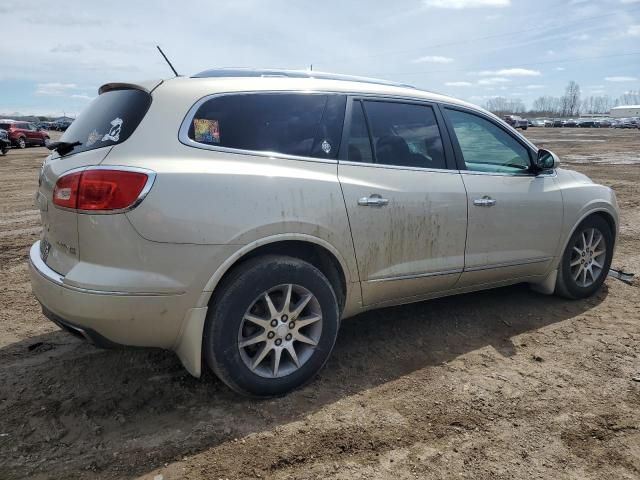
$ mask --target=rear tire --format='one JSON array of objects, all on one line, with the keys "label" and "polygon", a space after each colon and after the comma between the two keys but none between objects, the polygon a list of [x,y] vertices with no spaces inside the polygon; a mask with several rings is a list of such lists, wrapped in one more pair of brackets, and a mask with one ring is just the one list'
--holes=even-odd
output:
[{"label": "rear tire", "polygon": [[20,137],[18,140],[18,147],[21,149],[25,149],[27,145],[24,137]]},{"label": "rear tire", "polygon": [[323,273],[311,264],[296,258],[276,255],[267,255],[248,260],[240,265],[225,278],[212,299],[205,324],[203,340],[203,350],[206,363],[221,380],[238,393],[256,397],[268,397],[282,395],[309,382],[325,364],[335,343],[339,326],[339,310],[337,297],[330,283]]},{"label": "rear tire", "polygon": [[561,260],[555,290],[555,294],[571,299],[577,299],[589,297],[599,290],[605,280],[611,264],[613,254],[614,236],[607,222],[599,216],[592,216],[584,220],[573,233],[566,247]]}]

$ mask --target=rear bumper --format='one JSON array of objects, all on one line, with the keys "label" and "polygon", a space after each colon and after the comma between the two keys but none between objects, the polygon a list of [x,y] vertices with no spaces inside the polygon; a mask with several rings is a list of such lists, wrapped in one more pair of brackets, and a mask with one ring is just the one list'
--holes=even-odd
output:
[{"label": "rear bumper", "polygon": [[40,303],[46,316],[57,324],[101,346],[125,345],[129,346],[156,347],[171,349],[175,346],[186,311],[184,295],[158,294],[132,294],[124,292],[100,291],[86,289],[64,284],[65,278],[45,265],[40,256],[40,241],[31,246],[29,268],[33,292]]}]

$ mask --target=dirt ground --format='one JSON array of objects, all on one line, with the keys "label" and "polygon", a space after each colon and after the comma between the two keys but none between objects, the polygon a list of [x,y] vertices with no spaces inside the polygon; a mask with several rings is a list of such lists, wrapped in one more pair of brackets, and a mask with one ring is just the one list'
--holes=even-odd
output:
[{"label": "dirt ground", "polygon": [[[589,300],[571,301],[535,294],[524,285],[370,312],[344,322],[333,354],[322,374],[307,387],[280,399],[257,402],[236,396],[210,374],[199,380],[189,376],[172,353],[156,350],[99,350],[64,333],[43,317],[31,293],[27,270],[28,247],[39,237],[39,218],[32,201],[45,148],[29,148],[0,158],[0,479],[31,478],[80,478],[213,479],[259,478],[290,479],[340,478],[609,479],[640,479],[640,382],[634,380],[640,373],[640,289],[609,278],[601,292]],[[640,130],[541,128],[525,132],[534,141],[555,151],[572,167],[615,189],[622,209],[622,224],[614,266],[640,273]]]}]

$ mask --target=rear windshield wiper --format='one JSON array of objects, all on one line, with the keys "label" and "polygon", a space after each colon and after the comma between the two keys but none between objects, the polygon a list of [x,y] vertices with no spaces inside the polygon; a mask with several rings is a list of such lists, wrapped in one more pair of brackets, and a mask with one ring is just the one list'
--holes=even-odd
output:
[{"label": "rear windshield wiper", "polygon": [[50,150],[55,151],[62,156],[66,155],[70,152],[77,146],[83,145],[79,141],[71,142],[57,141],[59,142],[51,142],[47,143],[46,147]]}]

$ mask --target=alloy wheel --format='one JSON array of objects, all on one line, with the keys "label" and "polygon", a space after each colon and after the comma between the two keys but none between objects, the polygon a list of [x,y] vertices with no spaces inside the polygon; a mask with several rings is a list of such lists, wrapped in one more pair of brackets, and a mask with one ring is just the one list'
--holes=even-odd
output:
[{"label": "alloy wheel", "polygon": [[275,378],[286,376],[296,371],[310,359],[320,339],[322,332],[322,312],[317,298],[306,288],[295,284],[283,284],[264,292],[256,298],[246,312],[240,325],[238,336],[238,346],[243,363],[254,373],[262,377]]},{"label": "alloy wheel", "polygon": [[578,286],[584,288],[589,287],[595,283],[602,275],[607,252],[606,241],[602,233],[596,228],[591,227],[584,230],[577,238],[572,248],[571,258],[569,263],[571,276]]}]

